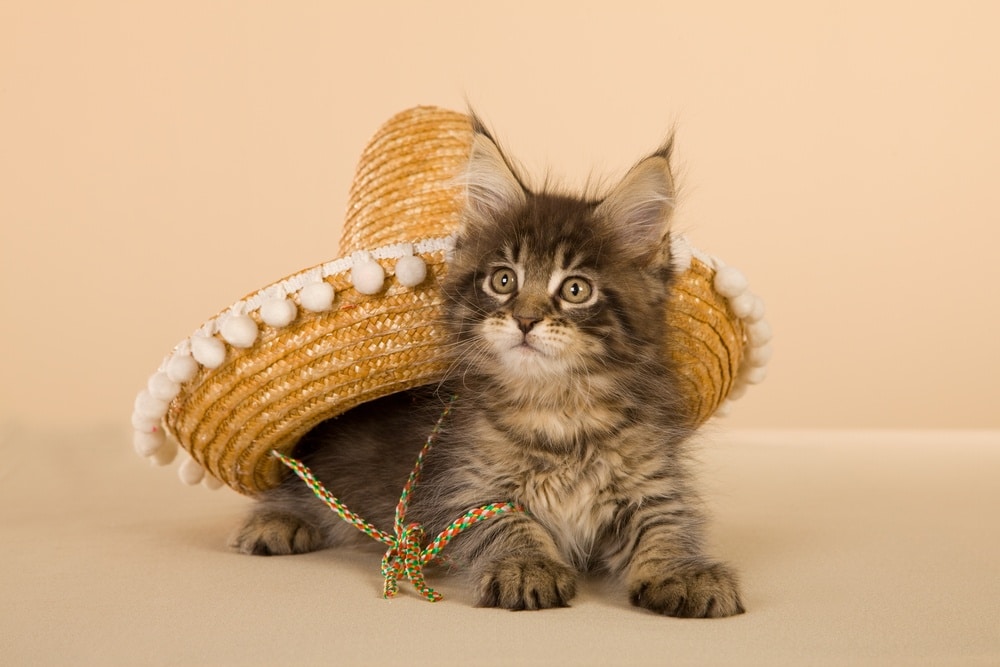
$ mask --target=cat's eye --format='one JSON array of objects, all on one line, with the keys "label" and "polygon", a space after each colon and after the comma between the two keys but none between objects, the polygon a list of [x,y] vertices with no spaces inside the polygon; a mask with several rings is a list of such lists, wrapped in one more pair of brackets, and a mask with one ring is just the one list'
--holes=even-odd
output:
[{"label": "cat's eye", "polygon": [[489,281],[490,287],[496,294],[505,295],[513,293],[517,288],[517,278],[513,269],[506,267],[501,267],[494,270]]},{"label": "cat's eye", "polygon": [[575,276],[564,280],[560,289],[560,298],[569,303],[574,304],[583,304],[590,300],[593,294],[593,287],[589,281],[581,277]]}]

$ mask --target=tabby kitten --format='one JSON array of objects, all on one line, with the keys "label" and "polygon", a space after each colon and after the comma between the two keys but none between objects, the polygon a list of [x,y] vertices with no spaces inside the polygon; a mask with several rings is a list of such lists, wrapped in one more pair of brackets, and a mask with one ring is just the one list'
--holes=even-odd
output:
[{"label": "tabby kitten", "polygon": [[[683,454],[693,419],[678,390],[679,377],[664,352],[671,340],[664,316],[668,288],[672,279],[669,225],[675,194],[670,168],[670,143],[637,164],[602,201],[527,189],[482,123],[474,121],[475,135],[466,177],[467,205],[455,253],[444,286],[452,368],[442,388],[401,393],[365,405],[316,427],[295,451],[330,490],[361,516],[386,529],[392,524],[395,504],[415,458],[443,405],[440,395],[458,394],[453,413],[428,459],[407,515],[433,535],[467,511],[490,503],[515,502],[528,512],[505,514],[474,526],[449,545],[448,552],[471,574],[479,605],[523,610],[565,606],[573,598],[578,572],[600,568],[623,578],[632,604],[673,617],[723,617],[744,612],[734,572],[702,553],[703,516]],[[267,555],[305,552],[366,537],[335,516],[298,478],[292,477],[262,497],[232,541],[241,552]]]}]

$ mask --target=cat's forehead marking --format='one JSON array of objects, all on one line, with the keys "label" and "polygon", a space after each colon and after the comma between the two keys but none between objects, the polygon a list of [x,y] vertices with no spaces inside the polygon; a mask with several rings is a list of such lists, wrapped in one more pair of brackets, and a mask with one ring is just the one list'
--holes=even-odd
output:
[{"label": "cat's forehead marking", "polygon": [[540,284],[551,293],[555,295],[565,278],[579,274],[590,275],[590,271],[586,270],[587,255],[570,241],[561,241],[548,245],[539,241],[521,237],[512,240],[496,249],[502,263],[515,271],[519,285],[526,287],[530,283]]},{"label": "cat's forehead marking", "polygon": [[571,267],[567,265],[570,258],[570,253],[565,243],[561,243],[557,246],[552,267],[557,270],[566,270]]},{"label": "cat's forehead marking", "polygon": [[566,272],[571,272],[577,270],[584,262],[584,256],[582,252],[567,242],[559,244],[554,264],[554,269]]},{"label": "cat's forehead marking", "polygon": [[583,256],[570,242],[560,242],[553,247],[547,247],[543,244],[537,242],[533,244],[526,239],[520,239],[504,246],[501,250],[501,254],[504,260],[513,264],[525,265],[529,264],[548,269],[567,271],[572,270],[583,263]]},{"label": "cat's forehead marking", "polygon": [[513,265],[520,264],[524,253],[523,250],[523,242],[513,241],[502,246],[501,253],[503,259]]}]

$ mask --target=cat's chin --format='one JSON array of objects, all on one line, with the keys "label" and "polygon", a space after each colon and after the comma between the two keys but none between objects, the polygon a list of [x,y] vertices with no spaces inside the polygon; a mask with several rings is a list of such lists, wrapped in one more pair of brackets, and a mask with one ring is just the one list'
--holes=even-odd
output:
[{"label": "cat's chin", "polygon": [[563,379],[570,370],[568,363],[563,359],[527,343],[522,343],[504,350],[500,356],[503,368],[505,372],[520,379],[541,380]]}]

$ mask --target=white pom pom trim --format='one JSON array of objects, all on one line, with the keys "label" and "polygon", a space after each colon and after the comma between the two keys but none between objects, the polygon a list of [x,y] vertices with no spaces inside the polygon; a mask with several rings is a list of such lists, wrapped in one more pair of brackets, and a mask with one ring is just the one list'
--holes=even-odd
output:
[{"label": "white pom pom trim", "polygon": [[265,324],[278,328],[288,326],[295,318],[297,314],[297,309],[295,305],[291,300],[284,298],[273,299],[264,303],[261,307],[259,312],[261,318]]},{"label": "white pom pom trim", "polygon": [[724,266],[717,270],[713,283],[716,291],[723,296],[731,299],[741,295],[748,289],[748,281],[740,271],[730,266]]},{"label": "white pom pom trim", "polygon": [[758,384],[766,378],[767,374],[767,370],[765,366],[756,366],[748,369],[743,377],[744,381],[750,384]]},{"label": "white pom pom trim", "polygon": [[335,291],[332,285],[323,281],[309,284],[303,287],[299,293],[299,301],[303,308],[309,311],[316,312],[324,312],[331,309],[335,296]]},{"label": "white pom pom trim", "polygon": [[751,293],[746,291],[729,300],[730,307],[735,315],[740,319],[744,319],[752,312],[755,302],[756,297]]},{"label": "white pom pom trim", "polygon": [[134,406],[134,414],[152,420],[159,420],[166,414],[168,407],[168,403],[161,399],[153,397],[147,389],[139,393],[136,398]]},{"label": "white pom pom trim", "polygon": [[206,488],[210,490],[217,490],[223,487],[223,482],[207,472],[206,472],[202,481],[202,485]]},{"label": "white pom pom trim", "polygon": [[164,372],[160,371],[151,376],[147,384],[147,389],[152,396],[158,399],[169,402],[180,392],[180,385],[176,382],[170,379],[168,375]]},{"label": "white pom pom trim", "polygon": [[740,382],[735,382],[726,400],[733,401],[738,400],[744,396],[747,390],[748,384]]},{"label": "white pom pom trim", "polygon": [[773,334],[771,327],[767,321],[763,320],[757,320],[747,326],[747,335],[752,345],[758,346],[763,345],[771,341]]},{"label": "white pom pom trim", "polygon": [[403,256],[396,262],[395,269],[395,274],[397,279],[403,286],[410,287],[414,287],[420,284],[426,279],[427,273],[427,266],[423,259],[415,255]]},{"label": "white pom pom trim", "polygon": [[745,318],[747,322],[754,323],[762,321],[765,315],[765,310],[766,312],[764,301],[758,296],[756,296],[753,306],[749,315]]},{"label": "white pom pom trim", "polygon": [[165,372],[169,378],[180,385],[193,379],[197,373],[198,369],[198,362],[188,354],[179,352],[172,355],[165,365]]},{"label": "white pom pom trim", "polygon": [[252,346],[256,340],[259,332],[256,322],[249,315],[235,314],[225,319],[222,323],[220,329],[220,333],[225,340],[233,346],[239,348],[248,348]]},{"label": "white pom pom trim", "polygon": [[150,432],[161,426],[162,417],[153,417],[145,416],[135,411],[133,411],[131,418],[131,425],[135,431]]},{"label": "white pom pom trim", "polygon": [[178,470],[178,474],[182,482],[188,485],[193,486],[199,484],[203,479],[205,475],[205,471],[198,462],[193,459],[188,457],[181,464]]},{"label": "white pom pom trim", "polygon": [[135,431],[133,435],[133,445],[138,455],[145,458],[155,455],[166,443],[166,437],[164,431],[160,428],[149,432]]},{"label": "white pom pom trim", "polygon": [[356,253],[350,276],[351,283],[358,292],[365,295],[373,295],[379,293],[383,288],[385,277],[385,272],[381,265],[367,253]]},{"label": "white pom pom trim", "polygon": [[202,335],[196,335],[191,338],[190,344],[192,355],[196,361],[206,368],[213,369],[219,367],[225,361],[226,353],[225,345],[219,340],[213,337]]}]

